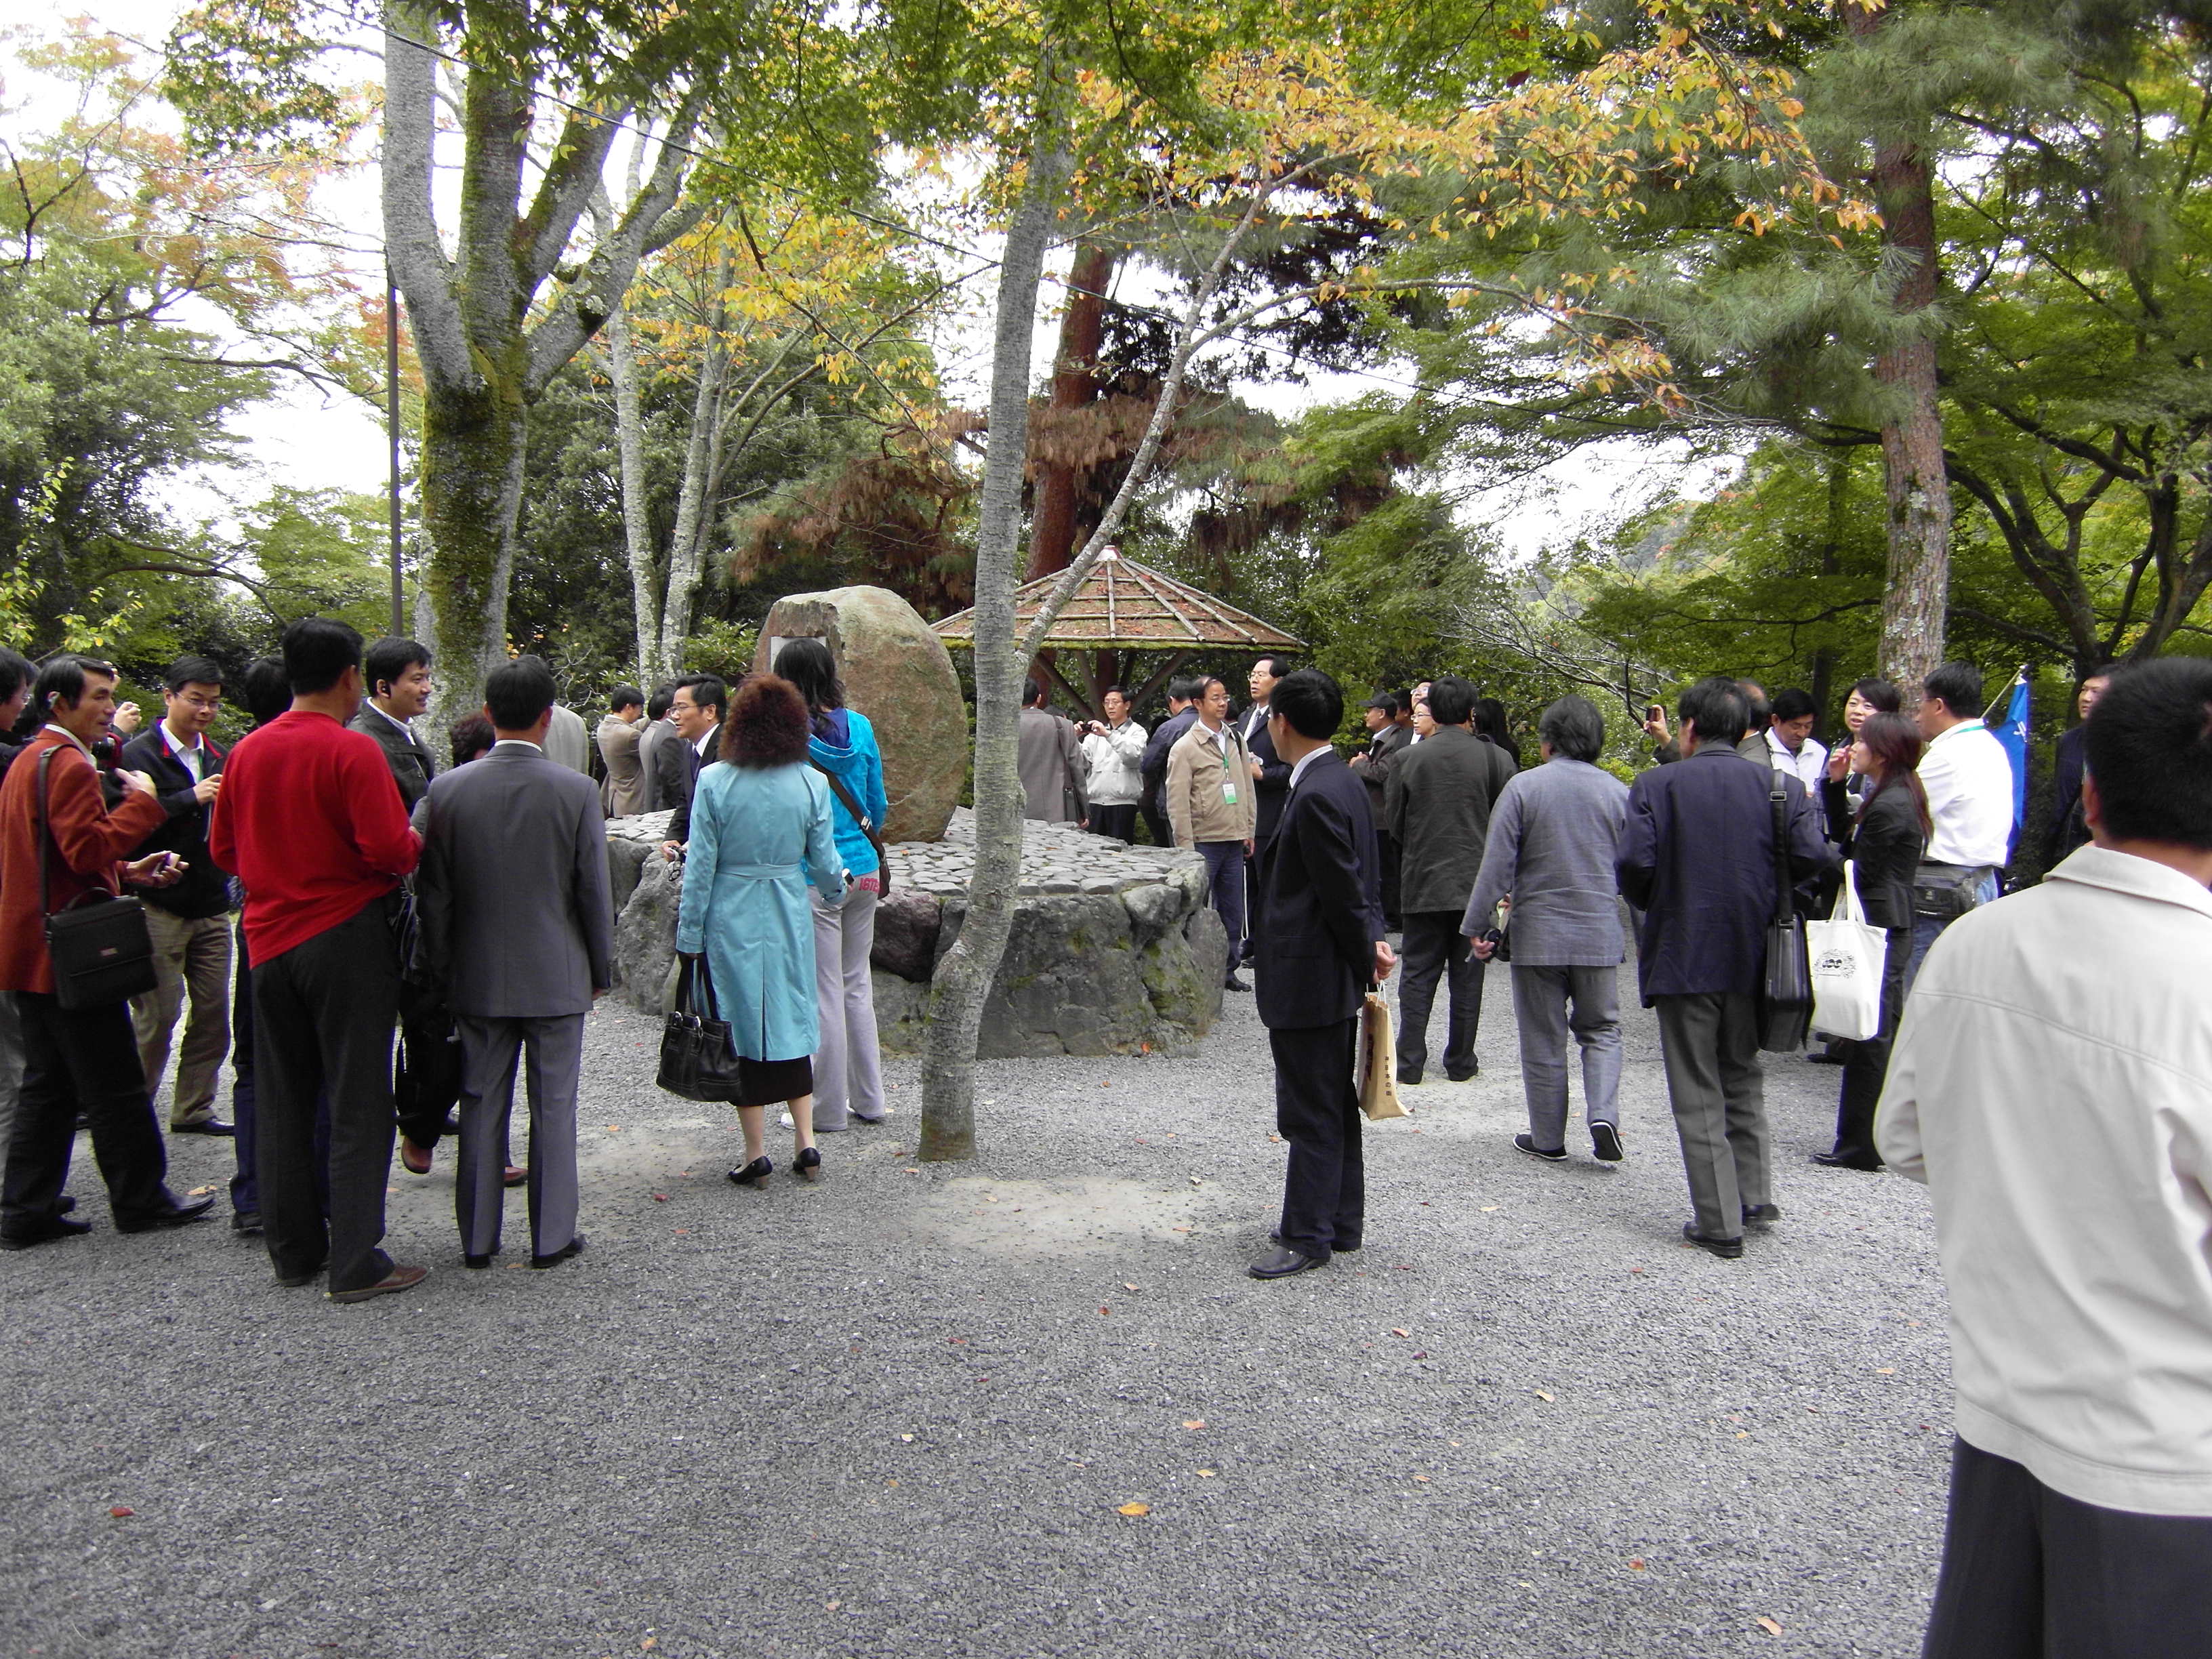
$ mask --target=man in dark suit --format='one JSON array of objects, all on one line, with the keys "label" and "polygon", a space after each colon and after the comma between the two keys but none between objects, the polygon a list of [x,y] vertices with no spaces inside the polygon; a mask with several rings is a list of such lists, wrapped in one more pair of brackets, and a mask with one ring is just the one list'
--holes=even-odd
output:
[{"label": "man in dark suit", "polygon": [[429,748],[412,729],[411,720],[427,710],[432,690],[429,652],[414,640],[388,637],[377,641],[364,652],[362,672],[369,693],[349,727],[373,738],[386,752],[406,811],[411,813],[438,771]]},{"label": "man in dark suit", "polygon": [[1387,828],[1384,813],[1386,785],[1390,770],[1415,735],[1411,725],[1398,718],[1403,712],[1410,720],[1410,691],[1401,695],[1383,692],[1370,699],[1365,706],[1365,725],[1370,735],[1367,749],[1347,763],[1366,784],[1376,825],[1382,866],[1382,885],[1385,924],[1395,930],[1401,926],[1400,892],[1401,851]]},{"label": "man in dark suit", "polygon": [[500,1247],[504,1152],[519,1058],[526,1052],[531,1139],[528,1185],[533,1267],[549,1267],[579,1253],[585,1241],[577,1229],[576,1106],[585,1015],[611,983],[612,921],[603,810],[591,779],[549,758],[543,750],[556,692],[552,673],[540,659],[526,655],[497,667],[486,681],[486,710],[499,739],[483,762],[454,769],[432,785],[418,889],[422,942],[429,973],[452,1009],[462,1049],[461,1138],[455,1207],[467,1267],[486,1268]]},{"label": "man in dark suit", "polygon": [[1428,1054],[1426,1030],[1439,978],[1448,978],[1448,1022],[1443,1059],[1447,1079],[1463,1082],[1474,1077],[1484,969],[1460,927],[1483,859],[1492,805],[1517,769],[1504,750],[1472,730],[1475,687],[1455,675],[1434,680],[1427,704],[1434,727],[1428,739],[1396,757],[1387,776],[1384,827],[1402,848],[1401,887],[1406,975],[1401,982],[1396,1066],[1400,1083],[1420,1084]]},{"label": "man in dark suit", "polygon": [[1622,893],[1642,912],[1638,965],[1644,1003],[1657,1009],[1665,1070],[1694,1209],[1683,1237],[1719,1257],[1740,1257],[1745,1225],[1763,1226],[1781,1213],[1770,1201],[1767,1132],[1759,1060],[1758,1003],[1765,970],[1765,931],[1778,900],[1771,788],[1782,787],[1789,871],[1793,883],[1827,871],[1837,862],[1811,801],[1794,775],[1742,764],[1736,750],[1747,725],[1747,699],[1735,681],[1712,677],[1692,684],[1680,702],[1681,762],[1646,770],[1632,784],[1615,868]]},{"label": "man in dark suit", "polygon": [[674,810],[663,853],[672,859],[687,841],[693,791],[699,772],[708,764],[726,711],[727,693],[724,682],[715,675],[698,674],[679,680],[672,696],[669,713],[675,732],[658,743],[653,753],[655,797],[660,808]]},{"label": "man in dark suit", "polygon": [[1355,1062],[1359,1012],[1368,988],[1392,970],[1395,957],[1382,935],[1376,838],[1364,787],[1329,746],[1343,714],[1342,694],[1330,677],[1309,668],[1285,676],[1271,685],[1269,726],[1273,749],[1287,770],[1286,798],[1273,840],[1261,852],[1267,945],[1257,966],[1257,1006],[1268,1033],[1275,1066],[1278,1131],[1291,1148],[1276,1249],[1247,1270],[1256,1279],[1278,1279],[1322,1266],[1334,1250],[1359,1249],[1364,1231],[1364,1176]]},{"label": "man in dark suit", "polygon": [[1140,760],[1139,771],[1143,787],[1139,809],[1156,846],[1165,848],[1175,844],[1163,797],[1170,755],[1175,744],[1197,720],[1196,701],[1203,683],[1194,676],[1176,676],[1170,680],[1165,691],[1169,716],[1152,732]]},{"label": "man in dark suit", "polygon": [[1252,702],[1240,720],[1238,727],[1250,752],[1255,821],[1254,856],[1248,865],[1248,960],[1257,948],[1261,934],[1261,866],[1265,850],[1274,836],[1287,799],[1290,767],[1276,752],[1269,731],[1272,690],[1291,670],[1290,659],[1273,653],[1256,659],[1247,678]]}]

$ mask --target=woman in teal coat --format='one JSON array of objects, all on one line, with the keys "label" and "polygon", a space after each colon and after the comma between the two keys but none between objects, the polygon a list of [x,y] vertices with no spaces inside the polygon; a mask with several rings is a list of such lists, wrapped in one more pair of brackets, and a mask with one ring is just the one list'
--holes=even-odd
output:
[{"label": "woman in teal coat", "polygon": [[754,1185],[774,1170],[763,1150],[763,1108],[770,1103],[787,1103],[795,1131],[795,1172],[811,1180],[822,1164],[813,1143],[811,1056],[817,1045],[814,932],[807,894],[809,881],[831,902],[842,902],[847,884],[835,840],[830,791],[806,763],[810,734],[807,706],[791,684],[773,675],[755,675],[739,684],[720,738],[721,762],[700,772],[694,793],[677,948],[688,961],[704,954],[712,975],[717,1014],[727,1023],[743,1075],[736,1099],[748,1161],[728,1174],[739,1185]]}]

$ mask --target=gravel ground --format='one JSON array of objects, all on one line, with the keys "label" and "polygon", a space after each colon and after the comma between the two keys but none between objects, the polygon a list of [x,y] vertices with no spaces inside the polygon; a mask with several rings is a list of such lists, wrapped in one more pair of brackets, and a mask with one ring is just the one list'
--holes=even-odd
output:
[{"label": "gravel ground", "polygon": [[[613,1006],[592,1018],[583,1125],[585,1257],[550,1272],[461,1270],[447,1157],[427,1181],[395,1172],[390,1248],[436,1270],[417,1291],[350,1309],[274,1286],[263,1252],[216,1226],[125,1238],[112,1231],[86,1155],[74,1185],[100,1230],[90,1239],[0,1258],[0,1653],[58,1656],[1553,1656],[1911,1655],[1939,1547],[1949,1431],[1944,1314],[1923,1193],[1901,1179],[1819,1170],[1838,1073],[1786,1060],[1769,1066],[1783,1223],[1726,1263],[1679,1241],[1687,1206],[1650,1016],[1632,1015],[1625,1086],[1626,1164],[1541,1165],[1510,1150],[1522,1116],[1508,985],[1492,974],[1480,1079],[1407,1091],[1415,1116],[1370,1133],[1369,1248],[1313,1274],[1263,1285],[1241,1271],[1264,1247],[1280,1182],[1265,1040],[1245,997],[1196,1058],[992,1062],[985,1067],[975,1164],[916,1166],[913,1063],[894,1062],[891,1124],[825,1139],[826,1181],[743,1192],[721,1178],[739,1149],[732,1115],[662,1096],[650,1083],[655,1025]],[[228,1143],[171,1142],[180,1189],[227,1175]],[[507,1249],[528,1249],[518,1194]]]}]

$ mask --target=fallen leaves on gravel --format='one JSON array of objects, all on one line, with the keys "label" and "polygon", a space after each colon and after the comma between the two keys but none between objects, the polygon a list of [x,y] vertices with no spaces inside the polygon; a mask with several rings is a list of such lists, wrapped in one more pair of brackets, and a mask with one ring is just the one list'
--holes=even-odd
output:
[{"label": "fallen leaves on gravel", "polygon": [[135,1514],[135,1510],[128,1506],[118,1504],[111,1507],[109,1513],[112,1518],[120,1519],[132,1517]]},{"label": "fallen leaves on gravel", "polygon": [[1554,1403],[1554,1395],[1549,1392],[1540,1389],[1531,1390],[1536,1397],[1548,1403]]},{"label": "fallen leaves on gravel", "polygon": [[899,1437],[902,1443],[912,1443],[915,1437],[910,1433],[902,1433]]},{"label": "fallen leaves on gravel", "polygon": [[1627,1565],[1630,1571],[1642,1571],[1645,1569],[1645,1561],[1640,1558],[1632,1558]]},{"label": "fallen leaves on gravel", "polygon": [[193,1188],[189,1190],[188,1196],[198,1197],[210,1195],[216,1191],[216,1186],[210,1184]]},{"label": "fallen leaves on gravel", "polygon": [[1756,1620],[1756,1624],[1772,1636],[1780,1637],[1784,1633],[1783,1626],[1769,1617],[1762,1615]]},{"label": "fallen leaves on gravel", "polygon": [[1218,1471],[1209,1468],[1200,1468],[1195,1473],[1200,1478],[1212,1478],[1216,1476]]},{"label": "fallen leaves on gravel", "polygon": [[1187,1431],[1196,1431],[1204,1429],[1207,1426],[1205,1419],[1185,1419],[1181,1425]]},{"label": "fallen leaves on gravel", "polygon": [[1500,1206],[1497,1205],[1481,1206],[1481,1212],[1486,1213],[1494,1212]]},{"label": "fallen leaves on gravel", "polygon": [[1404,1328],[1393,1328],[1390,1334],[1397,1338],[1406,1338],[1409,1336],[1409,1331]]},{"label": "fallen leaves on gravel", "polygon": [[1117,1512],[1123,1516],[1132,1517],[1140,1517],[1151,1514],[1151,1505],[1139,1502],[1131,1502],[1118,1507]]}]

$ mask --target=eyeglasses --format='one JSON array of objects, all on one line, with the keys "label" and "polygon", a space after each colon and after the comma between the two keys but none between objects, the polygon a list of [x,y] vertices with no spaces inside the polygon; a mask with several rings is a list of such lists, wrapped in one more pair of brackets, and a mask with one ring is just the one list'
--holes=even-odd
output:
[{"label": "eyeglasses", "polygon": [[221,696],[207,697],[188,694],[178,695],[175,699],[188,708],[199,712],[214,712],[219,710],[221,704]]}]

